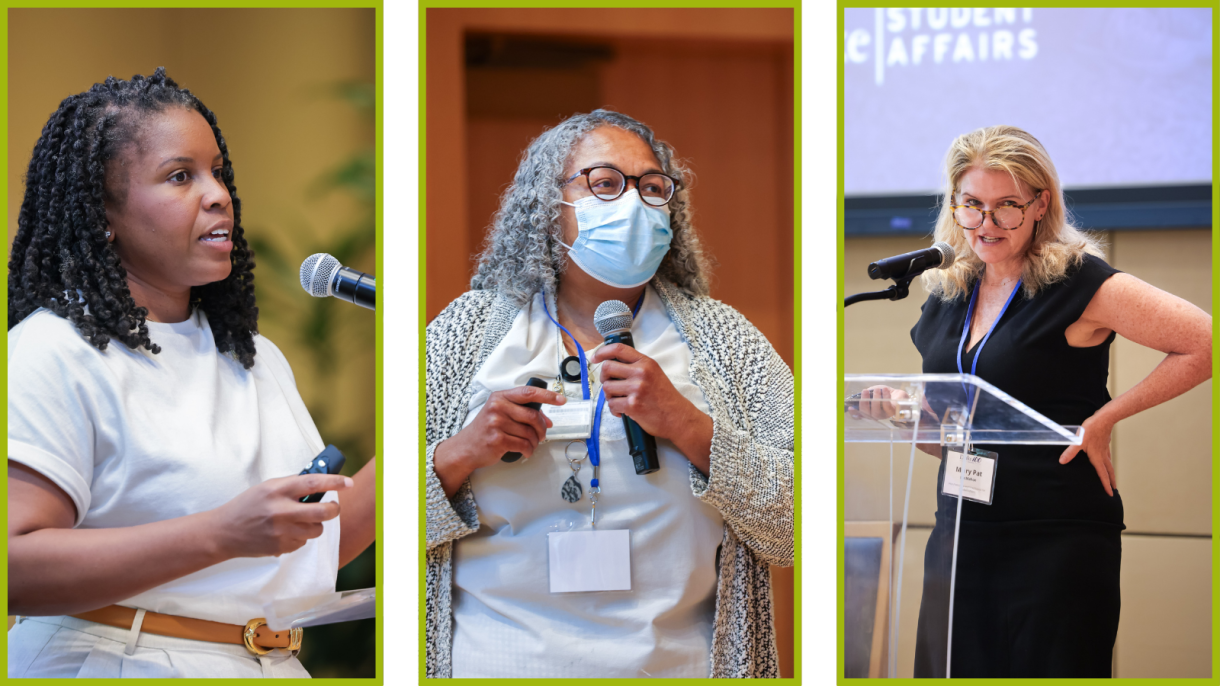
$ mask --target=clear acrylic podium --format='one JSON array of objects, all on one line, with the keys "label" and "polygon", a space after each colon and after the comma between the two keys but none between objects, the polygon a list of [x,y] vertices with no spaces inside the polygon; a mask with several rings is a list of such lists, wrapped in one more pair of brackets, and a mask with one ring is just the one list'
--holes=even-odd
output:
[{"label": "clear acrylic podium", "polygon": [[[985,381],[969,374],[846,375],[844,390],[844,673],[845,677],[910,677],[915,663],[917,624],[927,636],[918,659],[951,677],[952,616],[957,560],[971,553],[958,546],[962,497],[960,470],[948,475],[934,454],[947,450],[964,453],[975,445],[995,446],[1009,444],[1080,445],[1081,427],[1058,425]],[[1003,478],[1003,458],[995,467],[996,478]]]}]

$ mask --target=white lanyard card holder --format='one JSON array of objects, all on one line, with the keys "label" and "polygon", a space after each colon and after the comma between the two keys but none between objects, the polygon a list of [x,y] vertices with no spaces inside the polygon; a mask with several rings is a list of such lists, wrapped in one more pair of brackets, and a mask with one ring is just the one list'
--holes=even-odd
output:
[{"label": "white lanyard card holder", "polygon": [[946,463],[941,491],[943,495],[957,497],[960,491],[963,499],[987,505],[992,504],[998,460],[998,453],[974,448],[964,453],[946,449],[945,454]]},{"label": "white lanyard card holder", "polygon": [[551,420],[553,426],[547,429],[544,441],[573,440],[582,440],[591,438],[594,409],[594,400],[581,400],[569,397],[564,405],[556,405],[542,404],[542,413]]},{"label": "white lanyard card holder", "polygon": [[556,532],[548,532],[549,583],[551,593],[602,591],[631,591],[630,556],[630,530],[617,530],[603,530]]}]

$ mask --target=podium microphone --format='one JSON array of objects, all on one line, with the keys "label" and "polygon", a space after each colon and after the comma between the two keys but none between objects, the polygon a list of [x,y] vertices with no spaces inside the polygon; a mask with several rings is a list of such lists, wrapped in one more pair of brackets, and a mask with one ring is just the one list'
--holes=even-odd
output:
[{"label": "podium microphone", "polygon": [[871,279],[897,279],[915,276],[930,269],[945,269],[952,265],[955,259],[955,253],[951,246],[944,242],[937,242],[932,247],[888,258],[872,263],[868,267],[868,273]]},{"label": "podium microphone", "polygon": [[310,256],[302,263],[300,271],[300,281],[302,288],[315,297],[325,297],[332,296],[368,309],[376,310],[376,284],[375,277],[341,265],[336,258],[328,254],[319,253]]},{"label": "podium microphone", "polygon": [[860,293],[844,298],[844,307],[860,302],[874,300],[900,300],[909,296],[909,286],[915,277],[931,269],[948,269],[955,261],[955,253],[951,246],[944,242],[937,242],[931,247],[880,260],[868,265],[868,274],[871,279],[892,279],[895,283],[883,291]]},{"label": "podium microphone", "polygon": [[[594,315],[594,325],[607,344],[620,343],[635,348],[630,331],[633,319],[630,308],[624,303],[616,300],[610,300],[598,305]],[[642,475],[658,471],[660,466],[654,437],[647,433],[633,420],[623,413],[622,418],[628,439],[629,451],[632,457],[636,473]]]}]

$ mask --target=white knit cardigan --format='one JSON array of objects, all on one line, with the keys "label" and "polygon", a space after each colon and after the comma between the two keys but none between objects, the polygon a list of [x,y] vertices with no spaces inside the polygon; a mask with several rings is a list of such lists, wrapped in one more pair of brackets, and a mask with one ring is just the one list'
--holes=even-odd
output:
[{"label": "white knit cardigan", "polygon": [[[714,425],[708,477],[690,466],[692,495],[719,510],[726,524],[717,558],[718,578],[710,664],[711,677],[779,677],[768,564],[789,566],[793,563],[794,383],[791,371],[760,332],[733,308],[711,298],[691,295],[657,278],[651,282],[691,354],[690,377],[706,398]],[[479,528],[476,500],[468,480],[451,499],[446,497],[432,462],[437,445],[461,430],[471,396],[473,376],[510,329],[521,307],[493,290],[469,291],[450,304],[426,329],[426,339],[426,676],[451,677],[453,542]]]}]

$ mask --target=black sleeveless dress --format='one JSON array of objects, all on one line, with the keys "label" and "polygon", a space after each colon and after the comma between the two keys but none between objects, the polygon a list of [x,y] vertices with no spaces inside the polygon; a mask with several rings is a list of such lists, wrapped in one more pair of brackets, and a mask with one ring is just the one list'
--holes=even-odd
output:
[{"label": "black sleeveless dress", "polygon": [[[1065,466],[1057,462],[1065,446],[978,445],[999,454],[991,506],[963,500],[954,597],[951,677],[1109,677],[1119,617],[1119,574],[1124,509],[1117,491],[1109,497],[1084,451]],[[1079,425],[1110,400],[1106,386],[1113,333],[1099,346],[1075,349],[1066,342],[1065,329],[1078,320],[1102,283],[1117,272],[1098,257],[1088,256],[1064,278],[1030,299],[1018,292],[996,325],[979,358],[976,374],[1060,425]],[[938,483],[936,522],[925,553],[925,577],[918,624],[915,677],[945,677],[950,570],[957,498],[939,495],[945,469],[942,461]],[[930,296],[910,336],[923,357],[924,373],[958,373],[956,358],[970,294],[949,303]],[[962,352],[962,370],[969,372],[978,346]]]}]

